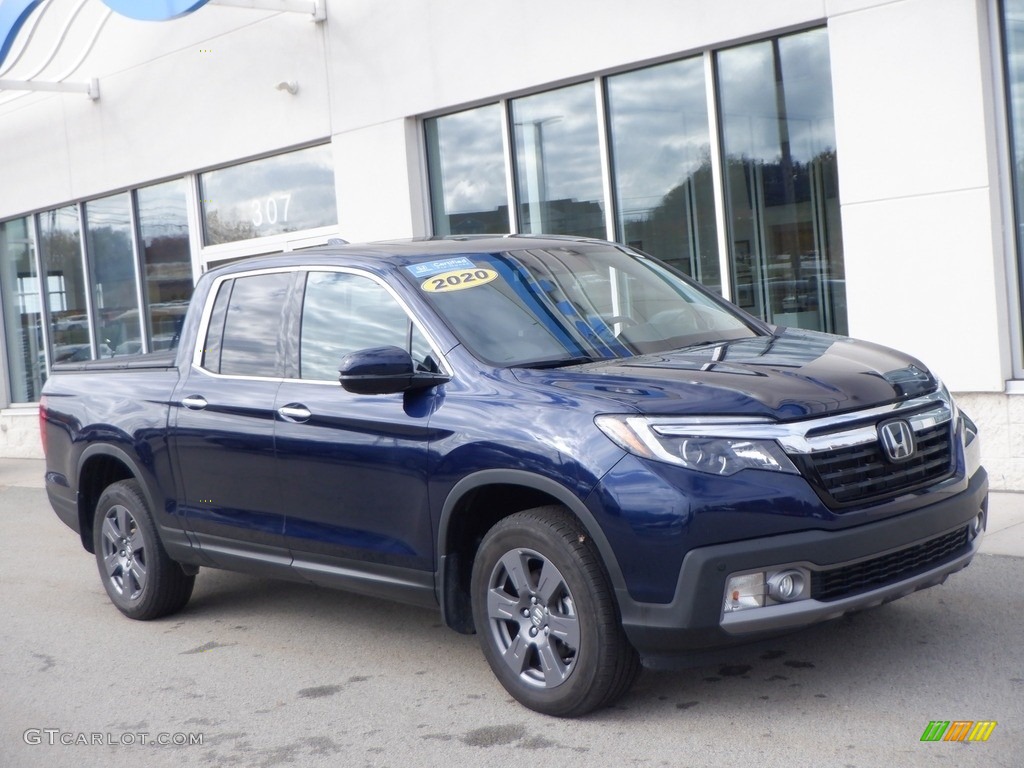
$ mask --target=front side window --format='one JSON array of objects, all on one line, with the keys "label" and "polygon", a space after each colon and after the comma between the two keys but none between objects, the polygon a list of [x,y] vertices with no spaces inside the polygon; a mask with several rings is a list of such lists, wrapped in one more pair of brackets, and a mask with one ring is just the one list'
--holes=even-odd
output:
[{"label": "front side window", "polygon": [[300,378],[316,380],[338,380],[338,364],[347,353],[376,347],[391,346],[409,349],[410,321],[404,310],[385,288],[368,277],[346,273],[313,271],[307,277],[300,332]]}]

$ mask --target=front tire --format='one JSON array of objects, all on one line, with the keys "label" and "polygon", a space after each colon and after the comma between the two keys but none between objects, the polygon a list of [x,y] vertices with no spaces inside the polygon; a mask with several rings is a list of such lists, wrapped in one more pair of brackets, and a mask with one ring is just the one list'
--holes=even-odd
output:
[{"label": "front tire", "polygon": [[474,622],[485,657],[502,686],[523,705],[540,713],[565,717],[578,716],[607,705],[626,692],[640,671],[639,657],[624,634],[609,583],[595,546],[576,520],[561,507],[551,506],[520,512],[503,519],[488,532],[481,543],[474,564],[471,586]]},{"label": "front tire", "polygon": [[186,605],[192,593],[195,577],[186,574],[178,564],[170,559],[160,541],[151,515],[137,480],[124,480],[111,485],[104,490],[97,505],[93,533],[94,550],[102,582],[111,601],[125,615],[136,620],[151,620],[175,613]]}]

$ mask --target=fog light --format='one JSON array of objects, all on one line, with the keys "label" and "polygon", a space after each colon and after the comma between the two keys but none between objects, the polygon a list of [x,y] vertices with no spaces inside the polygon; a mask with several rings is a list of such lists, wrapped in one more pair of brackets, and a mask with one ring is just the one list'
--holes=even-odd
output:
[{"label": "fog light", "polygon": [[985,512],[982,510],[970,524],[969,532],[972,540],[980,535],[985,531],[986,525]]},{"label": "fog light", "polygon": [[781,602],[788,602],[803,596],[805,582],[804,575],[798,570],[787,570],[771,575],[767,582],[768,595],[774,600]]},{"label": "fog light", "polygon": [[762,607],[765,603],[765,585],[763,573],[754,573],[729,577],[726,585],[724,607],[724,612],[730,612],[753,608]]}]

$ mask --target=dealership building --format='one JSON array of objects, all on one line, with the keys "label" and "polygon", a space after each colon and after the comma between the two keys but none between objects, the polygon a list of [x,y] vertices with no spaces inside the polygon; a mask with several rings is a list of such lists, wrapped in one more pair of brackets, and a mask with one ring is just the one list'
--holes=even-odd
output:
[{"label": "dealership building", "polygon": [[995,489],[1024,490],[1024,0],[646,0],[628,5],[610,0],[524,0],[513,5],[477,0],[0,0],[0,457],[40,456],[36,402],[53,364],[161,349],[171,345],[198,275],[224,262],[330,242],[485,233],[556,233],[618,240],[657,255],[770,323],[846,334],[900,348],[920,358],[945,382],[982,429],[983,458]]}]

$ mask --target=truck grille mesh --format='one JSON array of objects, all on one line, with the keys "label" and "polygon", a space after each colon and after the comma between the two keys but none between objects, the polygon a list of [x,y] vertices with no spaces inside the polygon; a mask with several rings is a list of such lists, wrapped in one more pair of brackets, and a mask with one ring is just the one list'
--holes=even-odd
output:
[{"label": "truck grille mesh", "polygon": [[938,482],[952,473],[951,423],[946,423],[916,431],[917,451],[911,459],[897,464],[886,460],[878,440],[854,446],[793,457],[830,507],[836,508],[856,503],[877,502]]},{"label": "truck grille mesh", "polygon": [[825,571],[811,573],[811,598],[823,601],[835,600],[893,583],[940,564],[968,545],[968,527],[964,527],[916,545],[873,559]]}]

